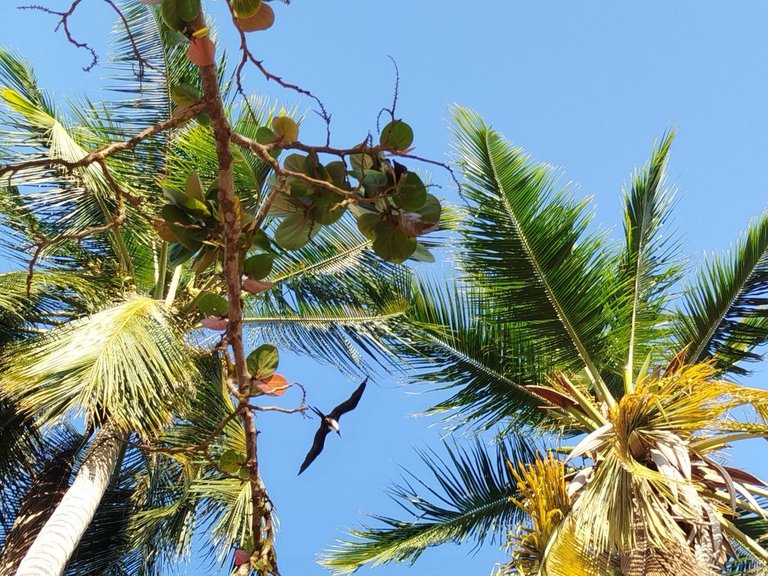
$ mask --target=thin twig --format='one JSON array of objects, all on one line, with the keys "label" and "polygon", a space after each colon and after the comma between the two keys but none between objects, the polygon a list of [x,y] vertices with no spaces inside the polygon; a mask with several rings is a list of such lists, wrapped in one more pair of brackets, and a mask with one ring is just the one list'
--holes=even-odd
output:
[{"label": "thin twig", "polygon": [[69,19],[73,14],[82,0],[74,0],[71,4],[68,10],[62,12],[53,10],[47,7],[39,5],[29,5],[17,7],[21,10],[34,10],[43,12],[52,15],[61,17],[53,31],[57,32],[62,27],[69,42],[79,49],[83,49],[89,52],[91,57],[90,63],[81,69],[86,72],[94,68],[98,62],[98,57],[95,51],[91,46],[84,42],[80,42],[73,37],[69,28]]},{"label": "thin twig", "polygon": [[263,61],[255,58],[249,47],[245,32],[242,31],[237,22],[234,9],[231,0],[226,0],[227,4],[234,27],[238,31],[240,38],[240,43],[241,59],[236,68],[235,76],[236,80],[237,92],[246,99],[246,103],[252,115],[255,116],[247,100],[242,84],[242,75],[246,65],[250,62],[260,71],[267,81],[273,81],[282,87],[308,97],[315,101],[320,109],[316,112],[324,121],[326,128],[326,145],[330,144],[331,132],[330,134],[331,117],[322,101],[314,94],[308,90],[284,80],[283,78],[272,73],[265,67]]}]

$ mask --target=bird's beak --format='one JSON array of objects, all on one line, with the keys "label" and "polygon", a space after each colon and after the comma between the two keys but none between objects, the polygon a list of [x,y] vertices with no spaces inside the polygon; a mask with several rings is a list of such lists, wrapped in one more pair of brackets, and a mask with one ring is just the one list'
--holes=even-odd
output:
[{"label": "bird's beak", "polygon": [[336,430],[336,432],[341,438],[341,435],[340,430]]}]

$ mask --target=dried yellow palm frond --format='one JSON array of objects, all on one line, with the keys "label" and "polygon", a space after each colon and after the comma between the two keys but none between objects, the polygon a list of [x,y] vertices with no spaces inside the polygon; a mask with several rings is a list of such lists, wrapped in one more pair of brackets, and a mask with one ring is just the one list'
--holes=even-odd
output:
[{"label": "dried yellow palm frond", "polygon": [[709,423],[717,422],[729,410],[743,403],[732,395],[734,384],[715,380],[716,371],[710,362],[681,367],[670,375],[663,375],[659,377],[643,377],[637,382],[634,390],[622,398],[614,409],[611,420],[624,422],[627,430],[638,432],[655,432],[663,430],[671,431],[682,438],[686,439]]},{"label": "dried yellow palm frond", "polygon": [[516,468],[509,464],[510,471],[517,483],[517,489],[520,495],[514,502],[531,517],[531,527],[519,527],[515,533],[510,535],[510,545],[513,549],[513,563],[520,574],[527,574],[535,572],[541,561],[551,538],[570,510],[570,501],[565,480],[565,464],[550,453],[545,457],[539,457],[532,463]]},{"label": "dried yellow palm frond", "polygon": [[600,553],[586,545],[583,533],[578,528],[573,518],[567,516],[551,539],[540,568],[539,576],[621,576],[618,558],[609,553]]},{"label": "dried yellow palm frond", "polygon": [[565,473],[565,464],[550,453],[532,463],[516,469],[509,467],[516,481],[520,497],[514,502],[528,513],[532,525],[525,527],[519,526],[514,534],[510,534],[509,545],[513,549],[511,562],[499,570],[498,575],[509,574],[552,576],[610,576],[617,574],[615,564],[609,554],[585,554],[586,547],[583,539],[579,534],[576,524],[569,515],[571,504]]}]

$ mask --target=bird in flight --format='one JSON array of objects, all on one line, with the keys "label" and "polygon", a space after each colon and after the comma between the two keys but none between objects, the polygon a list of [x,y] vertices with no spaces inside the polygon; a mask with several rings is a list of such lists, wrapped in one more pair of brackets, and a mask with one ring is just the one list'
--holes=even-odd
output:
[{"label": "bird in flight", "polygon": [[333,429],[340,437],[340,430],[338,422],[339,418],[344,414],[351,411],[358,405],[367,384],[368,376],[365,379],[352,394],[349,398],[337,406],[328,414],[323,414],[320,410],[315,407],[310,407],[320,418],[320,425],[314,437],[313,444],[299,470],[299,476],[312,463],[323,450],[326,437]]}]

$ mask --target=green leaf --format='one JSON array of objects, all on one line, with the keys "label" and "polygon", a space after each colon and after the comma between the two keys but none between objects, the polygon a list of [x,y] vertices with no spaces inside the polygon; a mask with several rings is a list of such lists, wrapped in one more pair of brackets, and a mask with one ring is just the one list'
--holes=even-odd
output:
[{"label": "green leaf", "polygon": [[220,295],[209,292],[205,292],[197,298],[197,308],[204,316],[215,316],[222,317],[227,315],[229,306],[227,300]]},{"label": "green leaf", "polygon": [[347,207],[339,202],[335,204],[326,204],[317,207],[315,211],[315,220],[319,223],[326,226],[334,224],[343,216],[347,209]]},{"label": "green leaf", "polygon": [[[413,172],[407,172],[405,176],[401,178],[396,187],[397,193],[393,198],[395,204],[403,210],[420,212],[418,211],[424,206],[427,199],[427,192],[426,187],[419,176]],[[439,220],[439,210],[437,216]]]},{"label": "green leaf", "polygon": [[165,221],[169,223],[178,223],[186,225],[191,225],[192,221],[186,213],[180,208],[174,204],[166,204],[161,209],[160,214]]},{"label": "green leaf", "polygon": [[285,116],[277,116],[272,119],[272,129],[279,139],[286,142],[293,142],[298,140],[299,128],[295,121],[289,117]]},{"label": "green leaf", "polygon": [[274,345],[268,344],[263,344],[249,354],[247,361],[248,370],[254,378],[261,380],[271,377],[275,372],[279,364],[279,351]]},{"label": "green leaf", "polygon": [[268,235],[263,230],[259,229],[254,233],[253,240],[253,246],[264,251],[268,251],[272,250],[272,245]]},{"label": "green leaf", "polygon": [[410,258],[416,261],[426,263],[433,263],[436,261],[434,256],[427,248],[423,243],[417,242],[417,246],[416,249]]},{"label": "green leaf", "polygon": [[349,156],[351,166],[353,170],[357,170],[361,173],[371,169],[373,165],[373,159],[370,155],[366,154],[359,153],[357,154],[353,154]]},{"label": "green leaf", "polygon": [[160,11],[163,19],[170,29],[183,32],[186,26],[185,22],[179,13],[179,8],[178,4],[179,0],[163,0]]},{"label": "green leaf", "polygon": [[329,162],[325,167],[326,171],[330,177],[333,184],[338,187],[343,189],[346,185],[347,170],[346,165],[342,160]]},{"label": "green leaf", "polygon": [[189,214],[198,217],[205,217],[210,216],[210,211],[205,203],[186,194],[177,188],[168,186],[163,188],[163,191],[166,197],[179,207]]},{"label": "green leaf", "polygon": [[414,211],[419,214],[424,222],[433,225],[439,222],[442,210],[439,200],[434,196],[430,194],[426,194],[425,200],[422,206]]},{"label": "green leaf", "polygon": [[376,170],[367,170],[362,177],[362,184],[365,189],[366,195],[370,197],[373,196],[388,184],[387,176],[381,172]]},{"label": "green leaf", "polygon": [[417,243],[416,239],[405,234],[397,224],[385,220],[380,222],[374,227],[373,231],[375,238],[373,244],[373,248],[377,255],[389,262],[398,264],[403,262],[409,258],[416,250]]},{"label": "green leaf", "polygon": [[186,184],[185,191],[186,195],[203,203],[204,203],[205,199],[203,192],[203,185],[199,175],[195,172],[191,172],[188,177]]},{"label": "green leaf", "polygon": [[265,145],[270,144],[277,139],[277,135],[269,128],[265,126],[262,126],[257,129],[256,136],[256,141],[260,144]]},{"label": "green leaf", "polygon": [[303,213],[298,212],[289,215],[282,220],[275,231],[274,240],[283,248],[287,250],[295,250],[307,244],[319,231],[321,226],[312,220],[306,217]]},{"label": "green leaf", "polygon": [[189,84],[180,84],[173,87],[171,91],[171,97],[176,104],[182,107],[189,106],[197,102],[202,96],[200,90],[196,87]]},{"label": "green leaf", "polygon": [[197,252],[203,246],[203,242],[207,236],[207,232],[200,228],[189,228],[172,222],[168,225],[174,235],[184,247],[193,252]]},{"label": "green leaf", "polygon": [[413,131],[411,127],[401,120],[396,120],[387,124],[382,130],[380,137],[380,141],[381,145],[396,149],[402,151],[410,147],[413,141]]},{"label": "green leaf", "polygon": [[375,235],[374,230],[381,220],[380,214],[376,213],[365,212],[357,218],[357,223],[359,231],[367,238],[370,240],[375,240]]},{"label": "green leaf", "polygon": [[286,182],[288,186],[288,195],[292,198],[304,198],[313,194],[315,191],[313,186],[307,182],[298,178],[288,178]]},{"label": "green leaf", "polygon": [[233,449],[228,449],[221,453],[219,460],[219,467],[225,472],[232,475],[237,474],[245,460],[244,455]]},{"label": "green leaf", "polygon": [[247,18],[254,15],[258,11],[262,4],[262,0],[233,0],[232,5],[238,18]]},{"label": "green leaf", "polygon": [[243,270],[246,275],[253,279],[259,280],[267,277],[272,270],[274,258],[269,254],[263,253],[248,257],[243,263]]},{"label": "green leaf", "polygon": [[294,153],[287,156],[283,162],[284,169],[294,172],[299,172],[297,173],[307,174],[307,167],[306,163],[307,159],[307,156],[298,153]]},{"label": "green leaf", "polygon": [[190,22],[196,18],[200,11],[200,4],[199,0],[176,0],[177,4],[177,12],[179,17],[186,22]]}]

